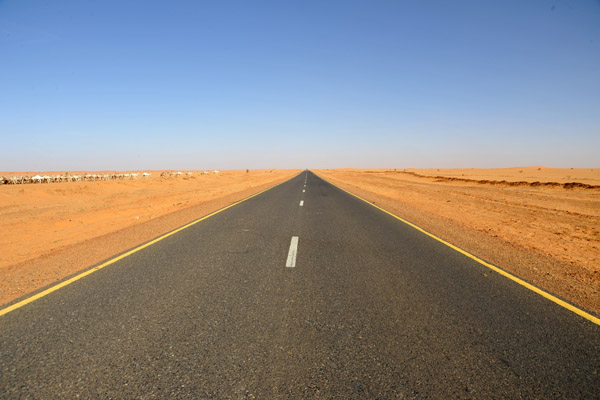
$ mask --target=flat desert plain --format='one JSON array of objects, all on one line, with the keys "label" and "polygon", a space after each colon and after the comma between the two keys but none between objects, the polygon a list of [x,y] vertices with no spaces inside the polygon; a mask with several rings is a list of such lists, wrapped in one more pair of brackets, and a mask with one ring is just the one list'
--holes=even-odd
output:
[{"label": "flat desert plain", "polygon": [[[541,167],[500,169],[372,169],[314,170],[319,176],[404,218],[495,265],[584,308],[600,315],[600,169],[556,169]],[[217,174],[200,175],[199,171],[177,177],[160,177],[160,171],[154,171],[150,177],[124,180],[0,185],[0,273],[0,304],[7,304],[160,235],[216,210],[295,176],[300,170],[253,170],[249,171],[222,171]],[[18,174],[1,172],[1,177]],[[31,176],[36,173],[18,173]]]},{"label": "flat desert plain", "polygon": [[600,315],[600,169],[558,169],[541,167],[498,169],[372,169],[314,170],[319,176],[403,218],[497,266],[588,310]]},{"label": "flat desert plain", "polygon": [[[0,305],[9,303],[29,293],[36,291],[108,258],[219,209],[284,181],[300,173],[300,170],[246,170],[203,174],[198,171],[176,177],[161,177],[161,171],[154,171],[145,179],[140,172],[137,179],[0,185]],[[0,176],[36,175],[36,172],[0,172]],[[70,171],[71,175],[84,175],[81,171]],[[48,172],[40,175],[55,175],[59,172]]]}]

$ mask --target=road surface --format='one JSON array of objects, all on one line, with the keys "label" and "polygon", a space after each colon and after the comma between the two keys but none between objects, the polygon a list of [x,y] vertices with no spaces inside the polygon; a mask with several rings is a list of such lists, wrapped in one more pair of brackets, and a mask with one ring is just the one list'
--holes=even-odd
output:
[{"label": "road surface", "polygon": [[231,399],[345,399],[448,398],[466,399],[515,398],[600,398],[600,327],[557,305],[322,180],[308,171],[289,181],[185,229],[50,294],[0,317],[0,398]]}]

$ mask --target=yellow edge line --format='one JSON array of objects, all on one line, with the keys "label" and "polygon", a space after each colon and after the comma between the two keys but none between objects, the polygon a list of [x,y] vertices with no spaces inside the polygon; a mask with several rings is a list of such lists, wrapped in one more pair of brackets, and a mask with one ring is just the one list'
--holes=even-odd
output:
[{"label": "yellow edge line", "polygon": [[376,205],[371,202],[332,183],[325,179],[321,178],[330,184],[347,193],[363,201],[419,231],[477,262],[493,270],[503,276],[534,292],[559,305],[595,324],[600,326],[600,319],[568,303],[545,291],[507,272],[500,268],[488,263],[474,255],[446,241],[439,237],[404,219]]},{"label": "yellow edge line", "polygon": [[128,256],[154,244],[187,228],[241,203],[259,195],[280,185],[296,177],[295,176],[287,180],[229,205],[202,217],[176,229],[154,239],[112,259],[102,264],[92,268],[67,280],[57,284],[39,293],[5,308],[0,311],[0,317],[39,299],[70,284],[82,278],[108,266]]}]

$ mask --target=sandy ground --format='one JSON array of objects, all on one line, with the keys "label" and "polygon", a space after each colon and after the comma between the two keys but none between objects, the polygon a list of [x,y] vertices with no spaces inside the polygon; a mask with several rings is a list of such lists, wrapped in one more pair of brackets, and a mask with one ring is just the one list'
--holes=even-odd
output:
[{"label": "sandy ground", "polygon": [[[145,242],[202,216],[297,175],[300,170],[253,170],[251,171],[222,171],[218,174],[201,175],[197,170],[190,176],[160,178],[160,171],[154,171],[150,177],[131,180],[11,185],[0,185],[0,274],[0,304],[6,304],[26,294],[44,287],[119,253]],[[0,172],[4,176],[29,174]]]},{"label": "sandy ground", "polygon": [[557,168],[550,168],[542,166],[534,167],[521,167],[497,169],[416,169],[396,170],[396,171],[410,172],[422,176],[464,179],[479,181],[486,180],[497,182],[507,181],[508,182],[522,182],[558,183],[563,184],[571,182],[575,182],[589,185],[600,186],[600,168],[593,169]]},{"label": "sandy ground", "polygon": [[[541,167],[503,169],[427,170],[316,170],[320,176],[409,220],[488,261],[595,313],[600,315],[600,187],[600,169],[556,169]],[[71,182],[46,184],[0,185],[0,274],[0,304],[6,304],[180,226],[197,218],[290,178],[301,171],[223,171],[217,174],[162,178],[157,170],[147,179],[100,182]],[[4,177],[12,174],[0,172]]]},{"label": "sandy ground", "polygon": [[[427,170],[408,169],[386,170],[315,170],[318,175],[406,219],[494,264],[593,312],[600,315],[600,185],[600,169],[556,169],[540,167],[503,169]],[[563,185],[575,182],[581,185]]]}]

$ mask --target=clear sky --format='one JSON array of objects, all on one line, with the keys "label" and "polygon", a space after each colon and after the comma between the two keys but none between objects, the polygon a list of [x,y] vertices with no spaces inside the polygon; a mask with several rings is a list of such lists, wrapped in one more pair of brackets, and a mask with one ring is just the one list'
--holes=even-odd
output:
[{"label": "clear sky", "polygon": [[429,1],[425,0],[249,1],[0,0],[0,170],[204,169],[381,167],[386,168],[502,167],[540,165],[555,167],[600,167],[600,0]]}]

